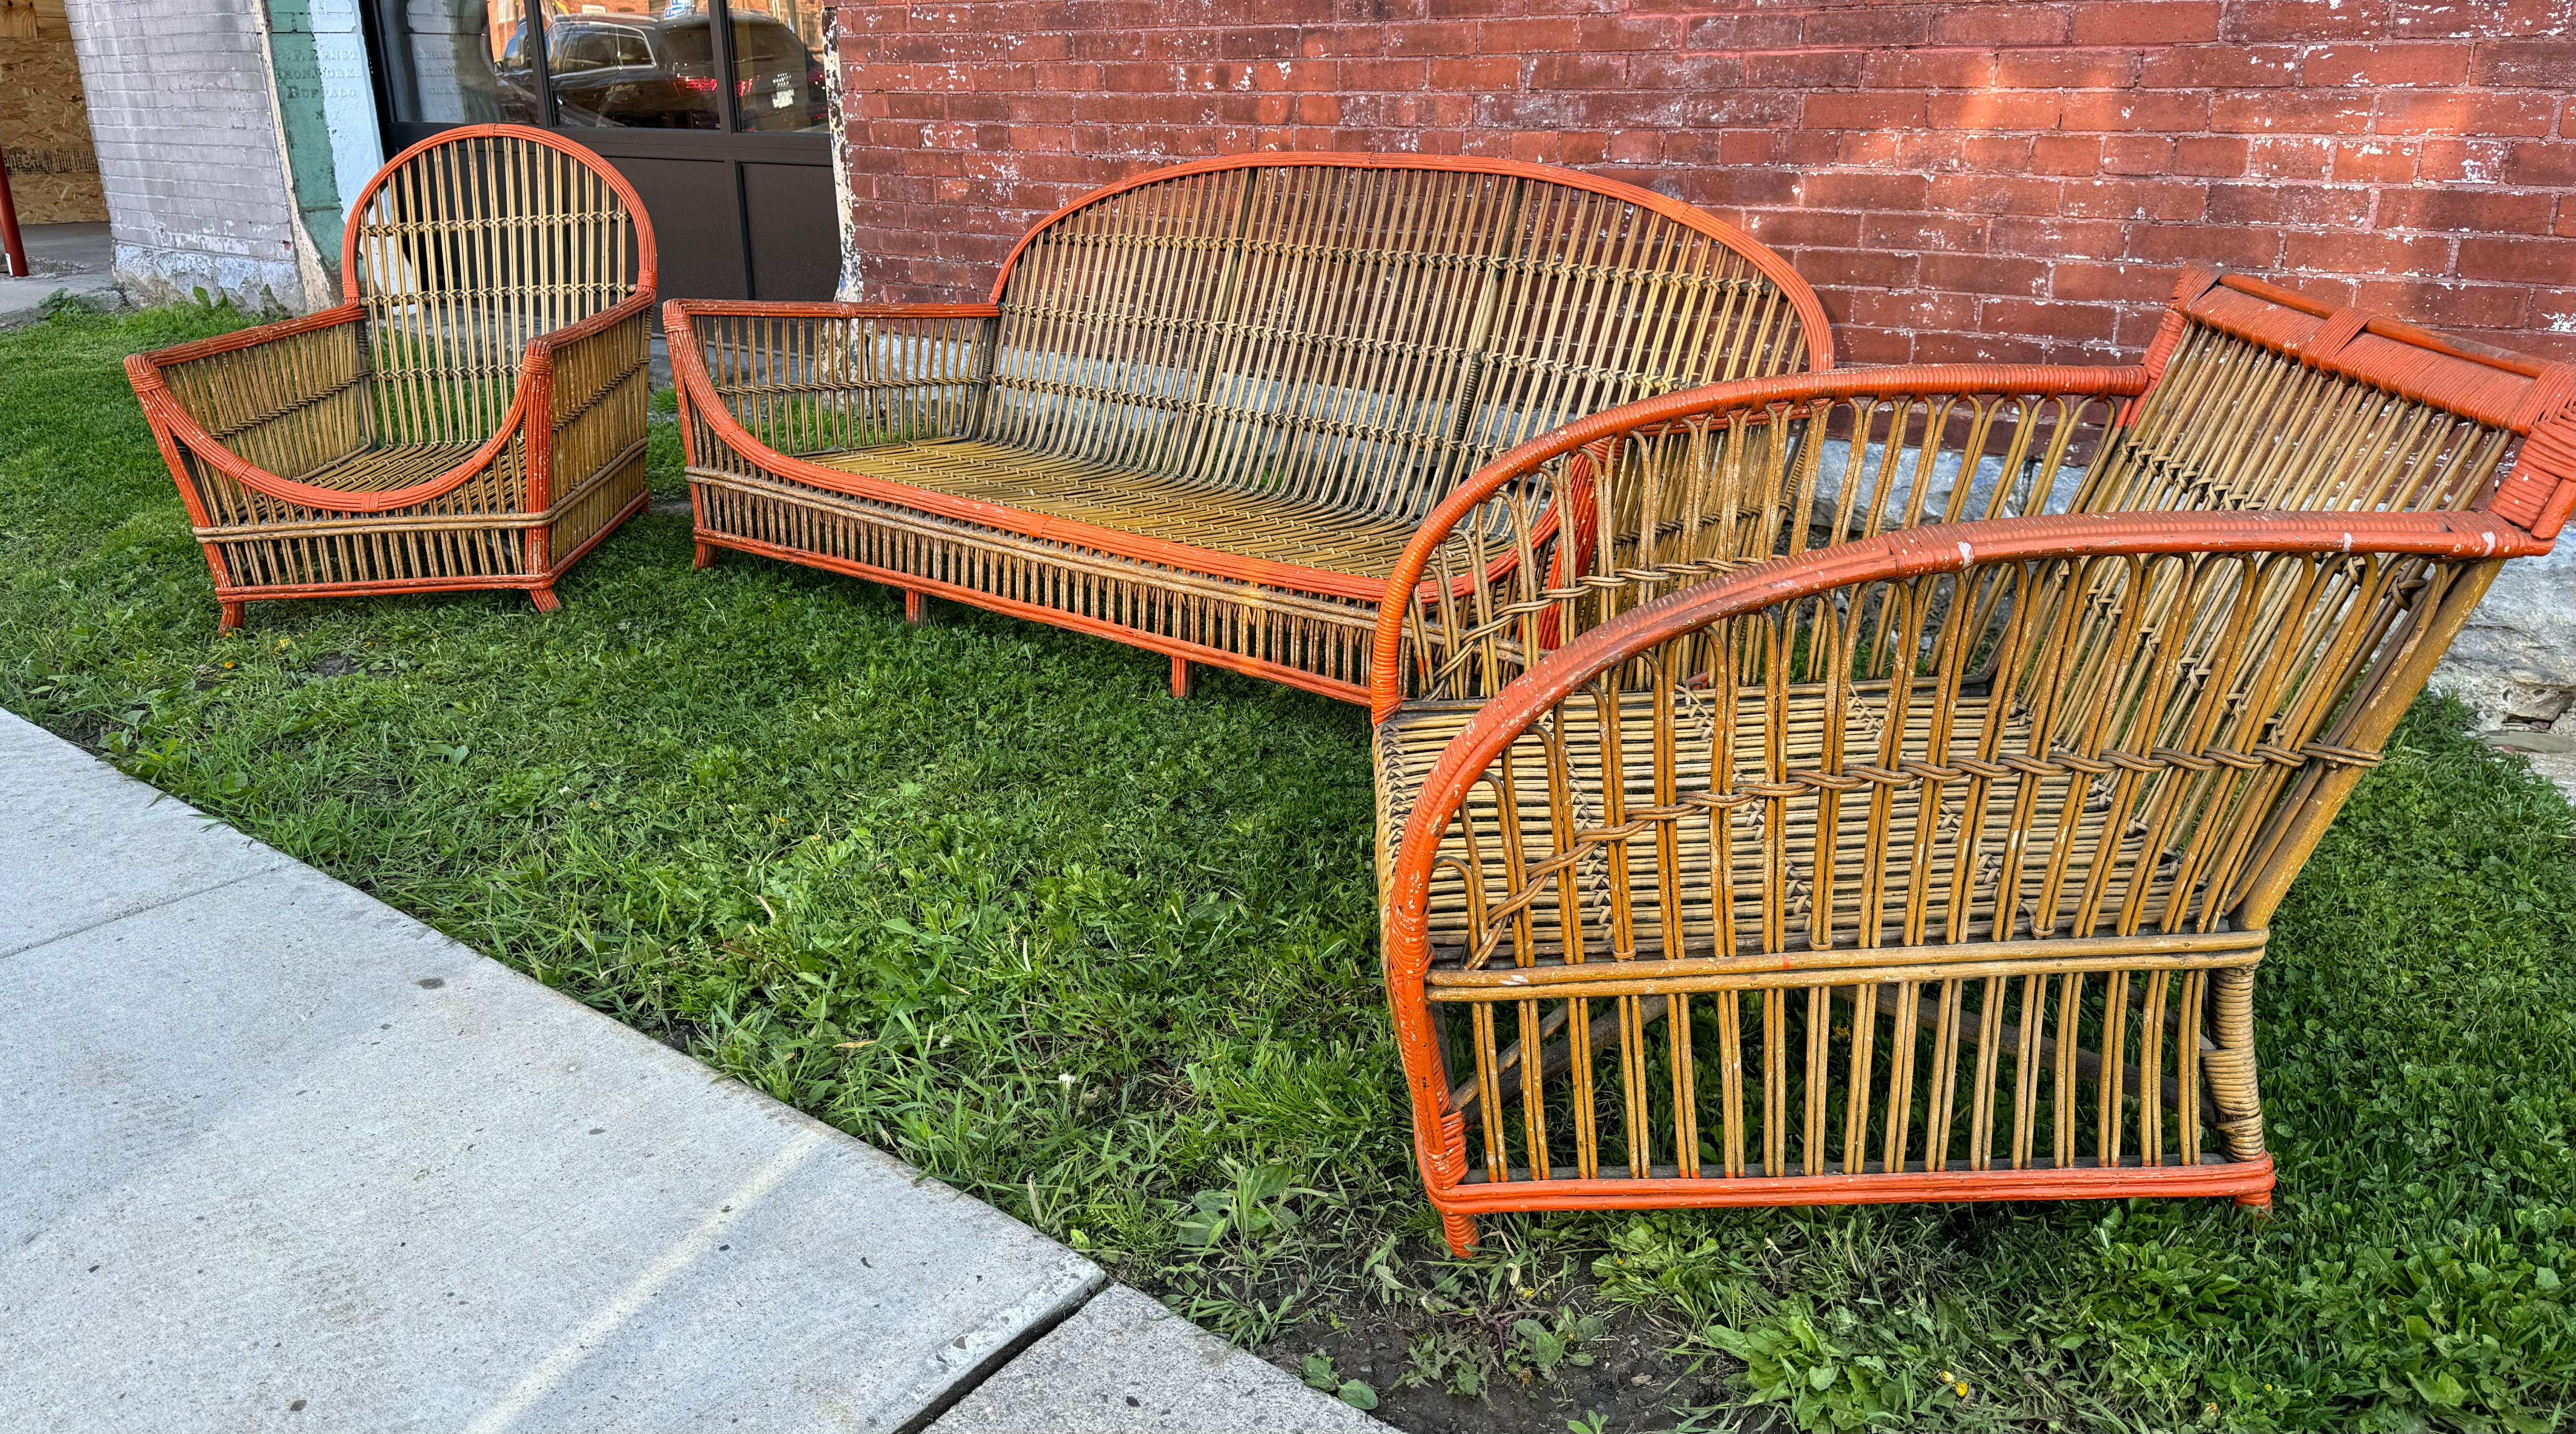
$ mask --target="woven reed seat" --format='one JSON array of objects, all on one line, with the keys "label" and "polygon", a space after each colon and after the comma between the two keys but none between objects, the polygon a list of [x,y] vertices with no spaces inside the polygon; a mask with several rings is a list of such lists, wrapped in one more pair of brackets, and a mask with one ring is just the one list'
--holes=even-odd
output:
[{"label": "woven reed seat", "polygon": [[588,150],[532,128],[475,125],[444,132],[394,158],[362,189],[345,231],[341,270],[345,302],[329,310],[128,359],[128,371],[208,557],[225,630],[240,626],[248,600],[489,588],[526,590],[540,612],[554,609],[557,578],[645,502],[644,440],[655,266],[654,238],[640,202],[624,180]]},{"label": "woven reed seat", "polygon": [[408,487],[428,481],[469,460],[480,445],[475,443],[397,444],[375,446],[335,458],[307,472],[287,476],[307,485],[339,492],[371,493]]},{"label": "woven reed seat", "polygon": [[1283,496],[1243,492],[1192,481],[966,439],[945,439],[812,457],[824,467],[1221,554],[1311,567],[1383,581],[1397,563],[1416,525],[1366,514],[1348,513]]},{"label": "woven reed seat", "polygon": [[1479,1214],[1544,1209],[2216,1194],[2262,1207],[2276,1178],[2264,1145],[2251,992],[2272,911],[2505,559],[2546,552],[2576,499],[2576,370],[2487,351],[2260,283],[2195,268],[2137,368],[1915,367],[1726,383],[1589,416],[1488,465],[1423,524],[1387,585],[1372,666],[1385,959],[1424,1181],[1456,1250],[1473,1248]]},{"label": "woven reed seat", "polygon": [[682,406],[701,566],[728,548],[872,578],[904,589],[910,614],[932,593],[1168,653],[1177,693],[1200,661],[1359,701],[1367,694],[1368,643],[1386,576],[1440,498],[1500,451],[1584,413],[1717,380],[1830,368],[1822,306],[1779,256],[1710,216],[1645,191],[1541,166],[1443,158],[1268,154],[1158,169],[1085,197],[1041,222],[1006,259],[988,304],[891,305],[674,302],[665,309]]}]

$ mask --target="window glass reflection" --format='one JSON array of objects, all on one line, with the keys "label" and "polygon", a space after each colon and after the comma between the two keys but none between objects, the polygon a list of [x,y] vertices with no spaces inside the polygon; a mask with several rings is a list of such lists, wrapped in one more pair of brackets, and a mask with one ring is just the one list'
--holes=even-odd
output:
[{"label": "window glass reflection", "polygon": [[395,120],[419,123],[541,123],[536,91],[527,72],[527,15],[524,0],[372,0]]},{"label": "window glass reflection", "polygon": [[547,57],[559,126],[574,127],[717,129],[722,123],[708,0],[546,0]]},{"label": "window glass reflection", "polygon": [[773,132],[822,131],[828,124],[828,96],[825,71],[825,48],[821,0],[730,0],[738,121],[741,129]]}]

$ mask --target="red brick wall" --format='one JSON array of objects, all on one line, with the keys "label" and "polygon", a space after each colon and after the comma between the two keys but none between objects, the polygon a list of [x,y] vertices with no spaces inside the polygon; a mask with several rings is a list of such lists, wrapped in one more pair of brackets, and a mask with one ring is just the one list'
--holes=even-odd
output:
[{"label": "red brick wall", "polygon": [[1473,153],[1560,164],[1629,180],[1710,209],[1779,248],[1823,293],[1845,362],[2129,359],[2141,350],[2179,263],[2200,258],[2527,351],[2576,358],[2576,0],[2107,0],[1683,5],[1655,0],[989,0],[927,5],[837,0],[859,286],[867,298],[979,298],[1009,245],[1035,218],[1092,186],[1161,162],[1261,148]]}]

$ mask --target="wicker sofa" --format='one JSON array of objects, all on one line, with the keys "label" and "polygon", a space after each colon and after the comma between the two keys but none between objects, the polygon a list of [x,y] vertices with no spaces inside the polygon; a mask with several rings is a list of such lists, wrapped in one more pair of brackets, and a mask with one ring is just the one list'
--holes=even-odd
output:
[{"label": "wicker sofa", "polygon": [[2505,559],[2545,552],[2576,498],[2576,374],[2196,268],[2137,368],[1904,367],[1719,385],[1596,414],[1510,452],[1449,496],[1387,582],[1373,676],[1386,969],[1425,1182],[1456,1250],[1473,1247],[1479,1213],[1540,1209],[2181,1195],[2269,1202],[2251,993],[2270,918],[2290,882]]},{"label": "wicker sofa", "polygon": [[910,306],[673,301],[664,310],[681,398],[700,565],[731,548],[898,585],[915,619],[927,593],[1090,632],[1169,654],[1176,694],[1198,661],[1362,701],[1378,598],[1413,532],[1449,489],[1510,445],[1596,410],[1711,382],[1830,368],[1825,319],[1812,291],[1774,253],[1695,209],[1629,186],[1533,165],[1442,158],[1268,154],[1160,168],[1088,195],[1039,223],[1004,261],[989,303]]},{"label": "wicker sofa", "polygon": [[303,317],[129,358],[128,375],[179,489],[213,576],[224,629],[238,628],[249,600],[475,589],[524,589],[541,612],[555,608],[554,584],[566,569],[645,503],[644,438],[656,261],[653,234],[637,195],[611,167],[583,147],[531,128],[487,124],[448,130],[397,155],[361,191],[344,232],[343,304]]}]

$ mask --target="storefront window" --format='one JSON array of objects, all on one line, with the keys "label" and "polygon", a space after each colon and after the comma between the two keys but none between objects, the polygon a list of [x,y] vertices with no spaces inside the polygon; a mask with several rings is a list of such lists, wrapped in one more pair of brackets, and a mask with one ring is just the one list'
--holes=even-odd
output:
[{"label": "storefront window", "polygon": [[731,106],[737,130],[777,133],[821,132],[829,122],[821,0],[569,0],[371,0],[394,121],[412,125],[511,122],[572,128],[718,130],[727,123],[715,17],[730,13]]},{"label": "storefront window", "polygon": [[745,130],[776,132],[821,131],[829,124],[825,65],[827,60],[820,0],[731,0],[733,47],[739,127]]},{"label": "storefront window", "polygon": [[543,123],[528,60],[527,14],[523,0],[373,0],[393,116],[397,122],[444,124],[505,122]]},{"label": "storefront window", "polygon": [[723,125],[708,0],[546,0],[547,53],[558,122],[561,126],[713,130]]}]

